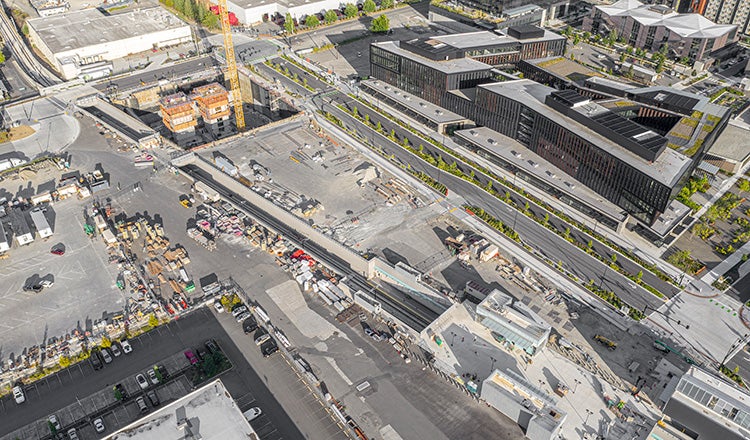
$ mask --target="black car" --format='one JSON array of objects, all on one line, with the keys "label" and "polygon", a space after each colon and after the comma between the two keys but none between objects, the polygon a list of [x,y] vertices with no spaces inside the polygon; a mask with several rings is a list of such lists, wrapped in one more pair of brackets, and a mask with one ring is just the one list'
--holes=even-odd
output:
[{"label": "black car", "polygon": [[23,291],[31,291],[37,293],[41,292],[43,288],[44,287],[40,284],[28,284],[23,286]]},{"label": "black car", "polygon": [[270,339],[260,345],[261,351],[264,357],[268,357],[278,351],[278,346],[274,339]]},{"label": "black car", "polygon": [[216,353],[220,351],[220,350],[217,344],[213,339],[210,339],[205,342],[206,349],[207,348],[210,353]]},{"label": "black car", "polygon": [[128,392],[127,392],[123,386],[124,385],[117,383],[113,388],[114,393],[115,391],[115,395],[119,394],[121,396],[121,400],[127,400],[129,396]]},{"label": "black car", "polygon": [[161,375],[162,381],[163,381],[169,378],[169,374],[167,370],[162,364],[155,366],[155,369],[158,369],[158,371]]},{"label": "black car", "polygon": [[195,353],[198,357],[198,358],[202,360],[206,358],[207,354],[207,353],[204,349],[200,348],[196,348]]},{"label": "black car", "polygon": [[160,402],[157,395],[156,395],[155,391],[151,390],[146,393],[146,395],[148,398],[153,407],[159,406]]},{"label": "black car", "polygon": [[98,370],[102,368],[103,367],[103,363],[101,359],[100,354],[98,350],[92,350],[90,354],[89,359],[90,363],[94,369],[94,370]]},{"label": "black car", "polygon": [[258,329],[258,325],[254,317],[250,316],[243,321],[242,325],[244,333],[247,334],[251,333]]}]

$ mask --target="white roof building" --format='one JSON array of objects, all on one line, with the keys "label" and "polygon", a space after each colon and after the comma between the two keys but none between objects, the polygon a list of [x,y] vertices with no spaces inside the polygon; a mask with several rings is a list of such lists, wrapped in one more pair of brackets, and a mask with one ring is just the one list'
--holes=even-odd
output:
[{"label": "white roof building", "polygon": [[691,38],[717,38],[737,28],[733,25],[725,25],[717,24],[699,14],[682,14],[662,5],[646,5],[637,0],[621,0],[611,5],[598,5],[594,7],[609,16],[631,17],[644,26],[663,26],[682,37]]},{"label": "white roof building", "polygon": [[228,0],[227,5],[228,10],[234,13],[242,23],[249,24],[257,23],[272,18],[276,13],[284,17],[288,12],[294,18],[299,20],[302,16],[319,13],[323,10],[328,10],[337,9],[342,5],[342,0],[320,0],[316,1],[312,0]]},{"label": "white roof building", "polygon": [[122,14],[106,15],[97,9],[89,9],[27,20],[30,40],[56,69],[67,79],[73,79],[87,69],[132,54],[193,41],[190,26],[171,13],[160,7],[138,9]]},{"label": "white roof building", "polygon": [[104,440],[157,440],[186,438],[201,439],[242,440],[255,440],[259,438],[219,378],[170,404],[166,405],[131,424],[109,435],[105,436]]}]

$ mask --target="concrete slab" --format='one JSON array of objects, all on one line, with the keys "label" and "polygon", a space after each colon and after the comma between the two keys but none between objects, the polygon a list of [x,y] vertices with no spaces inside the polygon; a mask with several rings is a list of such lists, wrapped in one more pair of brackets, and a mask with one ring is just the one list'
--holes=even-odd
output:
[{"label": "concrete slab", "polygon": [[335,327],[310,309],[307,305],[298,284],[293,280],[289,280],[265,291],[268,295],[276,304],[283,313],[293,322],[305,324],[299,326],[300,332],[307,338],[316,338],[322,340],[326,340],[336,332]]}]

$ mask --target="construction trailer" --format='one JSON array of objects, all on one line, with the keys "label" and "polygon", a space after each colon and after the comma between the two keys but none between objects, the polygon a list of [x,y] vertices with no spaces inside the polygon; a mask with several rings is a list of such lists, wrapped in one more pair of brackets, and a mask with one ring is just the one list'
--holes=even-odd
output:
[{"label": "construction trailer", "polygon": [[46,238],[52,236],[53,232],[46,218],[42,209],[36,208],[31,211],[30,214],[31,218],[40,237],[41,238]]},{"label": "construction trailer", "polygon": [[28,244],[34,241],[34,236],[23,212],[18,209],[11,210],[11,228],[15,239],[19,246]]}]

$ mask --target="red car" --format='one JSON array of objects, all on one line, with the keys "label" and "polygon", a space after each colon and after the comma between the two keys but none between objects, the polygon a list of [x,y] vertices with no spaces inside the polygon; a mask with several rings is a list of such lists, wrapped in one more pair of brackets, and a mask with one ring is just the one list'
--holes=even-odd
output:
[{"label": "red car", "polygon": [[63,249],[59,249],[53,248],[51,251],[51,253],[56,255],[61,256],[65,254],[65,252]]},{"label": "red car", "polygon": [[196,364],[200,361],[199,360],[193,352],[189,350],[188,350],[184,352],[185,357],[188,359],[191,364],[192,365]]}]

